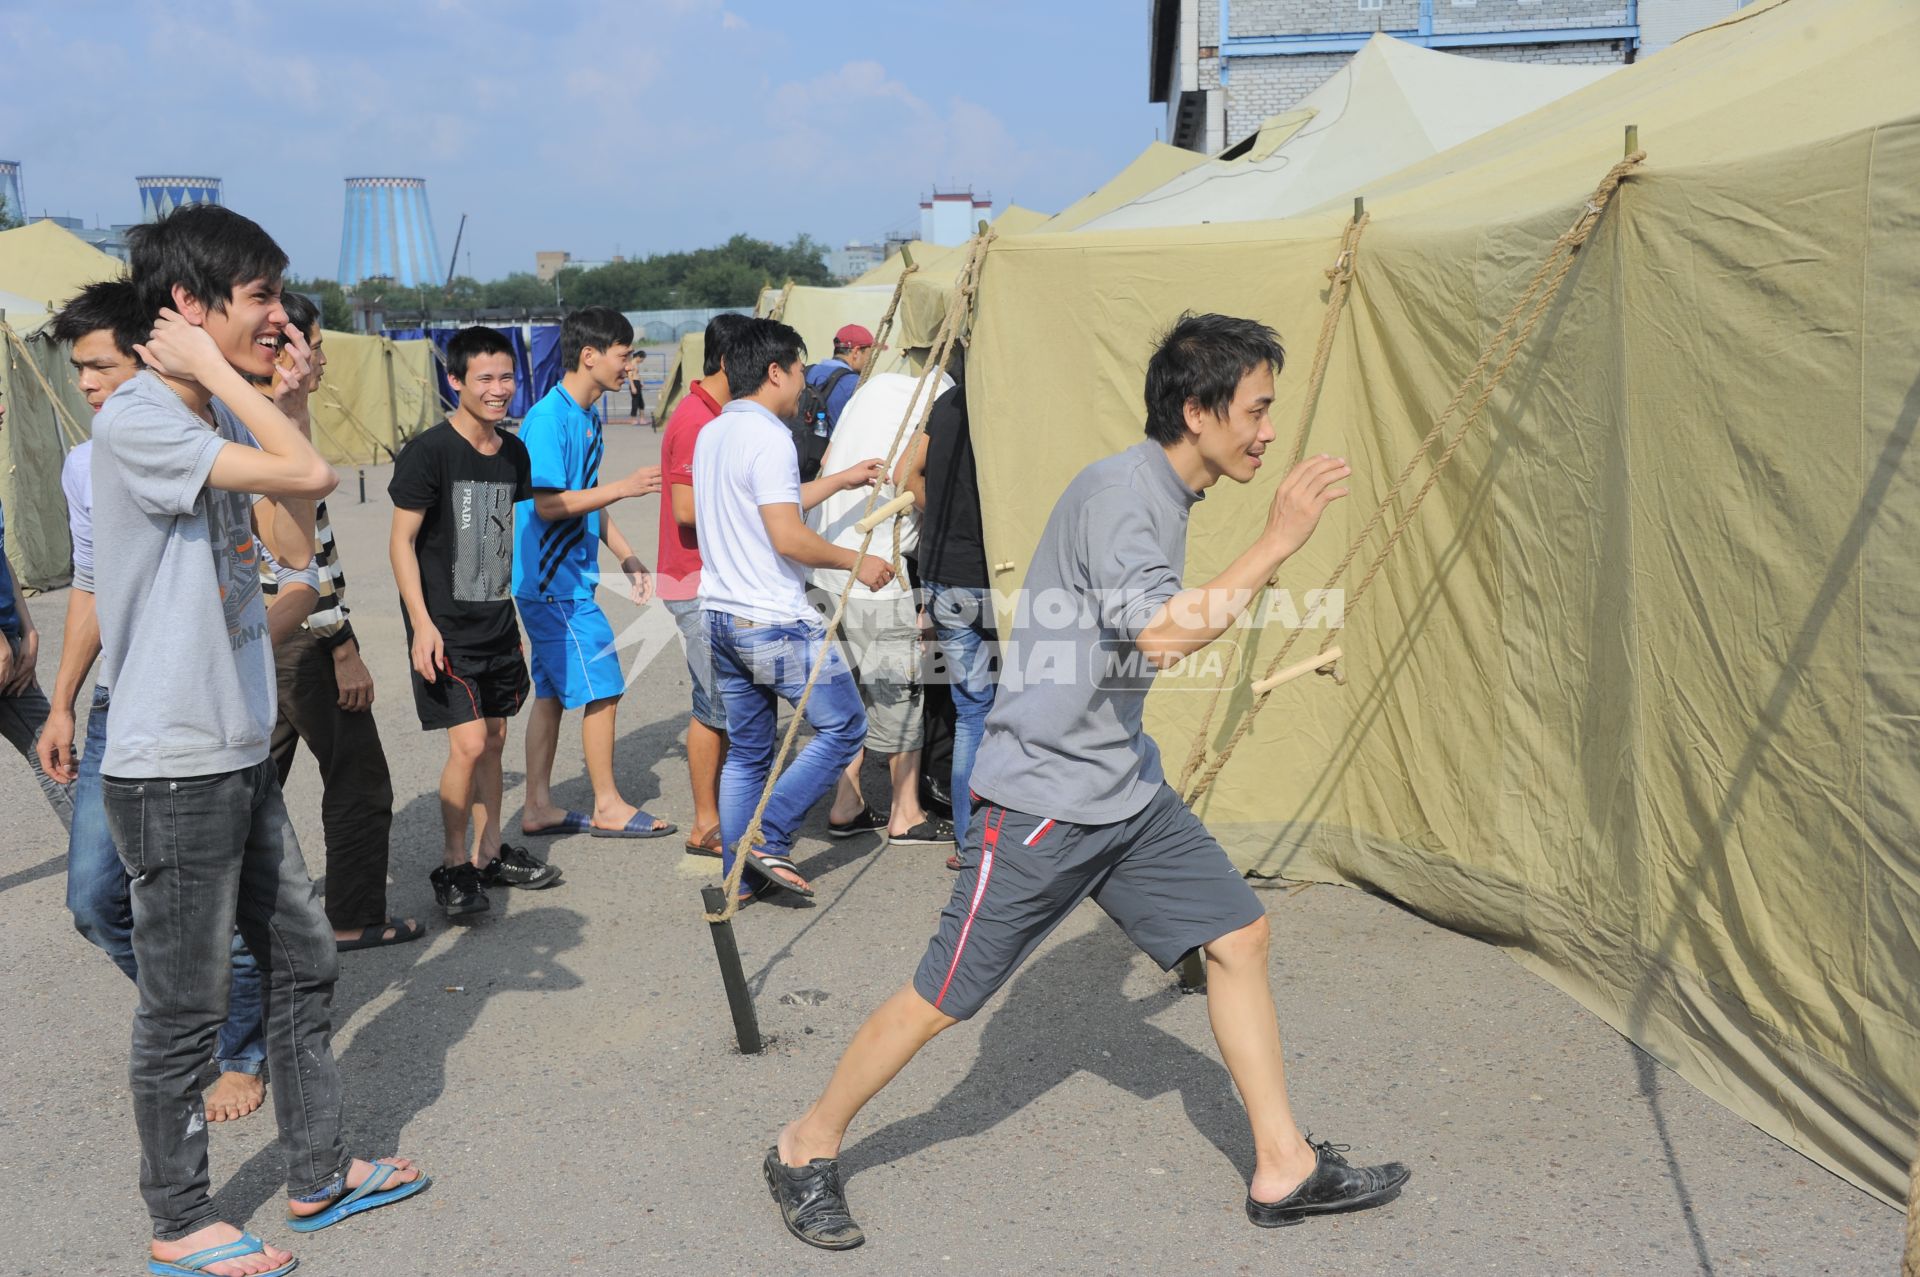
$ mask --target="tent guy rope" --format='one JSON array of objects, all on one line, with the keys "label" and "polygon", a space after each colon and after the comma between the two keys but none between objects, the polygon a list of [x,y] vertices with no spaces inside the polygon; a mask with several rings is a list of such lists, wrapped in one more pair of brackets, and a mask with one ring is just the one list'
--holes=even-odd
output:
[{"label": "tent guy rope", "polygon": [[[1323,589],[1332,590],[1397,503],[1416,469],[1478,383],[1479,392],[1389,533],[1346,602],[1347,613],[1356,608],[1471,429],[1555,299],[1576,258],[1623,181],[1645,161],[1645,151],[1634,150],[1611,168],[1582,207],[1573,224],[1553,241],[1552,248],[1456,390],[1327,579]],[[1189,806],[1204,797],[1276,687],[1285,680],[1277,677],[1301,630],[1291,630],[1256,687],[1256,698],[1222,747],[1185,795]],[[1341,626],[1332,626],[1314,663],[1284,671],[1288,677],[1331,666]]]},{"label": "tent guy rope", "polygon": [[[1351,286],[1359,241],[1371,216],[1364,211],[1364,201],[1356,197],[1354,214],[1342,234],[1340,248],[1333,266],[1324,271],[1329,282],[1327,303],[1289,458],[1288,470],[1300,462],[1323,384],[1339,322]],[[1213,689],[1176,788],[1183,790],[1205,761],[1207,743],[1218,708],[1229,682],[1240,673],[1237,663],[1224,664]],[[1257,611],[1266,592],[1277,586],[1277,574],[1268,579],[1252,607]]]}]

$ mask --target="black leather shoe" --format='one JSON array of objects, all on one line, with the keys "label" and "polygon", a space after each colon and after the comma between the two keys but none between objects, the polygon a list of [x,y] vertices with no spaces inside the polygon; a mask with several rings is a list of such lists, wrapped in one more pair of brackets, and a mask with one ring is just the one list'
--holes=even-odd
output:
[{"label": "black leather shoe", "polygon": [[848,1250],[862,1245],[865,1235],[851,1217],[840,1182],[839,1165],[836,1159],[813,1159],[806,1167],[797,1169],[783,1165],[776,1146],[770,1149],[763,1163],[763,1173],[772,1196],[780,1208],[786,1227],[794,1236],[811,1245],[826,1250]]},{"label": "black leather shoe", "polygon": [[1410,1169],[1398,1161],[1370,1167],[1353,1167],[1342,1155],[1349,1146],[1314,1141],[1307,1139],[1317,1156],[1316,1169],[1294,1191],[1278,1202],[1265,1203],[1248,1196],[1245,1209],[1252,1224],[1269,1228],[1296,1225],[1309,1216],[1357,1211],[1386,1203],[1396,1197],[1410,1177]]}]

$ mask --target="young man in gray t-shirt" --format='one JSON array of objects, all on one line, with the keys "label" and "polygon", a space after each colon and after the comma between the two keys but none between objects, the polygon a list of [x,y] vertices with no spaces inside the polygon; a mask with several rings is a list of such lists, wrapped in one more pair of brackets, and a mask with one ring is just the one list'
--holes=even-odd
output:
[{"label": "young man in gray t-shirt", "polygon": [[1181,586],[1189,510],[1222,476],[1250,483],[1274,434],[1269,414],[1283,353],[1272,331],[1250,320],[1188,315],[1166,336],[1147,368],[1147,441],[1086,467],[1061,495],[1036,549],[1005,654],[1001,684],[970,779],[977,802],[952,897],[913,981],[880,1007],[856,1034],[819,1101],[782,1130],[762,1169],[791,1233],[823,1249],[849,1249],[865,1240],[846,1204],[836,1157],[848,1126],[860,1110],[932,1037],[977,1012],[1067,914],[1090,896],[1165,970],[1198,948],[1207,958],[1210,1017],[1222,1055],[1247,1108],[1257,1160],[1245,1207],[1251,1221],[1267,1228],[1389,1201],[1410,1175],[1401,1163],[1354,1168],[1333,1144],[1304,1139],[1290,1111],[1269,972],[1266,912],[1221,848],[1164,780],[1157,747],[1141,726],[1144,702],[1156,672],[1209,645],[1238,619],[1267,579],[1307,541],[1349,470],[1342,459],[1320,456],[1301,462],[1281,481],[1260,534],[1221,574],[1195,590]]},{"label": "young man in gray t-shirt", "polygon": [[339,1083],[329,1040],[336,946],[289,823],[267,748],[276,713],[274,665],[259,577],[263,541],[293,570],[311,560],[312,506],[338,479],[297,426],[244,378],[268,376],[284,343],[305,378],[307,343],[279,303],[286,256],[258,225],[220,206],[192,206],[129,233],[132,281],[156,327],[138,351],[149,370],[118,388],[95,417],[92,483],[101,678],[113,701],[100,787],[114,844],[129,873],[138,992],[129,1080],[141,1148],[141,1186],[153,1223],[153,1271],[288,1272],[292,1257],[220,1220],[209,1194],[207,1138],[194,1083],[227,1010],[230,936],[235,925],[269,974],[267,1048],[290,1195],[289,1226],[303,1232],[419,1191],[428,1181],[401,1158],[376,1164],[348,1157],[342,1144]]}]

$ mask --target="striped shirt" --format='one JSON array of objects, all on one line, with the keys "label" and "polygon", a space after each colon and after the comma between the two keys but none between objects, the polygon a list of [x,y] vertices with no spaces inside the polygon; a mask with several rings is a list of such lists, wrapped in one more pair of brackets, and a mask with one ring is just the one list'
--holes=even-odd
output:
[{"label": "striped shirt", "polygon": [[[317,583],[318,600],[304,627],[317,638],[344,641],[352,636],[344,599],[346,579],[337,556],[335,541],[324,501],[316,504],[313,558],[311,566],[313,577],[309,584]],[[262,590],[270,601],[275,596],[278,585],[264,561],[261,573]]]}]

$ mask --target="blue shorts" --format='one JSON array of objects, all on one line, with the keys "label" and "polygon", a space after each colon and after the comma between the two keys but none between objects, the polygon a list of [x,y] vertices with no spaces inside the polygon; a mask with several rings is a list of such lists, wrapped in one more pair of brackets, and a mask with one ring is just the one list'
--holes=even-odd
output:
[{"label": "blue shorts", "polygon": [[529,639],[534,696],[557,699],[569,710],[594,701],[622,696],[625,684],[610,624],[598,603],[590,599],[533,599],[517,598],[522,625]]}]

